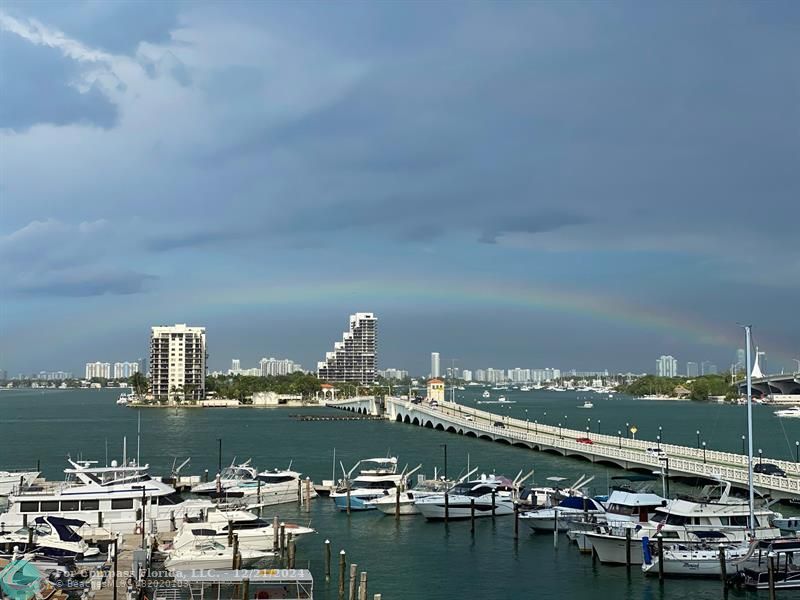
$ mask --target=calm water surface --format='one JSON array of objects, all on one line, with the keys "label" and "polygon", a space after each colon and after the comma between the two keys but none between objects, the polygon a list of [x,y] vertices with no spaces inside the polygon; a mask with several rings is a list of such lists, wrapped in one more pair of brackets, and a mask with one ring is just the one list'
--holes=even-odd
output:
[{"label": "calm water surface", "polygon": [[[603,566],[580,554],[562,536],[558,550],[553,549],[552,535],[532,535],[522,528],[519,541],[513,541],[513,518],[478,519],[473,537],[468,523],[434,524],[412,516],[397,522],[376,512],[347,515],[336,512],[330,502],[320,498],[307,513],[292,505],[276,507],[282,519],[310,522],[320,533],[298,546],[298,566],[308,564],[315,574],[317,597],[327,600],[336,598],[336,582],[323,581],[323,540],[331,539],[334,555],[341,549],[369,575],[371,593],[381,592],[384,599],[539,598],[589,598],[655,600],[670,598],[717,599],[723,596],[718,581],[668,580],[663,587],[635,569]],[[605,492],[608,478],[624,472],[575,460],[396,423],[370,422],[299,422],[291,417],[295,409],[141,409],[141,458],[157,474],[167,474],[175,460],[192,459],[183,472],[201,474],[205,468],[214,474],[217,463],[217,438],[223,438],[223,461],[251,459],[260,468],[293,465],[316,480],[331,477],[333,447],[347,468],[364,456],[398,455],[402,464],[424,464],[423,472],[432,476],[434,466],[442,468],[443,444],[447,444],[450,475],[456,474],[469,464],[513,477],[518,471],[534,469],[538,484],[555,475],[576,479],[583,474],[595,474],[595,492]],[[38,459],[47,478],[60,479],[66,455],[104,462],[106,444],[111,458],[121,458],[123,436],[127,434],[129,455],[136,456],[137,411],[115,405],[117,394],[110,390],[26,391],[0,391],[0,468],[35,464]],[[614,434],[628,422],[639,427],[638,437],[655,439],[660,425],[664,441],[695,445],[699,429],[709,448],[739,451],[746,421],[744,407],[684,402],[640,401],[627,398],[602,399],[590,394],[503,391],[516,405],[483,405],[479,407],[549,424],[563,424],[595,430]],[[800,421],[776,419],[770,407],[754,407],[756,445],[767,456],[795,460],[795,440],[800,440]],[[479,394],[466,389],[456,400],[473,405]],[[758,598],[756,594],[732,590],[730,598]],[[578,409],[584,397],[592,398],[595,409]],[[800,593],[782,592],[778,598],[800,598]],[[327,409],[311,409],[316,415]]]}]

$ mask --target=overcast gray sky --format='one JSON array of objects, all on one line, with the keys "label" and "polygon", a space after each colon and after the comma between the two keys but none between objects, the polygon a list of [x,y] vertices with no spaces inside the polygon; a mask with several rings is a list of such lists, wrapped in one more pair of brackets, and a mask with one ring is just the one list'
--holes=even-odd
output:
[{"label": "overcast gray sky", "polygon": [[800,68],[800,6],[794,2],[629,3],[625,2],[225,2],[6,2],[0,8],[0,327],[0,367],[11,372],[82,368],[84,361],[134,359],[145,354],[150,325],[181,322],[207,326],[212,368],[226,368],[232,356],[252,365],[262,356],[288,356],[311,368],[340,335],[352,311],[375,311],[380,319],[381,364],[426,372],[430,350],[467,367],[545,366],[650,370],[661,353],[728,366],[742,335],[736,323],[749,322],[776,369],[800,357]]}]

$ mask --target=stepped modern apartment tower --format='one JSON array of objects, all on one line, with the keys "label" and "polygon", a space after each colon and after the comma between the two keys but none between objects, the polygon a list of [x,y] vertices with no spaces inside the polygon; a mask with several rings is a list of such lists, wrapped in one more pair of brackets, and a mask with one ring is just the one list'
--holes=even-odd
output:
[{"label": "stepped modern apartment tower", "polygon": [[344,333],[341,342],[336,342],[332,352],[327,352],[325,360],[318,362],[318,377],[323,381],[356,383],[364,385],[374,383],[376,375],[377,349],[377,319],[373,313],[357,313],[350,316],[350,330]]},{"label": "stepped modern apartment tower", "polygon": [[151,393],[156,400],[198,400],[205,397],[206,354],[206,336],[204,327],[190,327],[185,324],[177,324],[173,326],[155,326],[151,328],[150,353],[150,360],[149,364]]}]

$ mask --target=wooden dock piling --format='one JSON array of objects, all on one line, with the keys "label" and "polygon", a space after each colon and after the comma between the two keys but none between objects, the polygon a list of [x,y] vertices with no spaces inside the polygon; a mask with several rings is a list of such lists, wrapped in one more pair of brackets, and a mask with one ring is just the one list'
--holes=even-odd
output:
[{"label": "wooden dock piling", "polygon": [[631,563],[631,532],[630,528],[626,528],[625,535],[625,544],[626,568],[630,571]]},{"label": "wooden dock piling", "polygon": [[395,498],[395,519],[399,521],[400,515],[400,488],[396,486],[395,491],[396,489]]},{"label": "wooden dock piling", "polygon": [[720,573],[723,589],[724,594],[727,590],[727,576],[726,563],[725,548],[724,544],[720,543],[719,548]]},{"label": "wooden dock piling", "polygon": [[474,533],[475,529],[475,501],[473,497],[471,500],[470,498],[470,509],[471,529],[471,533],[475,534]]},{"label": "wooden dock piling", "polygon": [[295,553],[296,551],[295,542],[293,538],[293,534],[289,532],[287,541],[288,569],[295,569]]},{"label": "wooden dock piling", "polygon": [[554,518],[553,537],[553,541],[554,549],[558,549],[558,509],[554,507]]},{"label": "wooden dock piling", "polygon": [[346,564],[346,552],[342,549],[339,556],[339,573],[338,596],[338,600],[344,600],[345,588]]},{"label": "wooden dock piling", "polygon": [[444,509],[445,507],[444,519],[445,523],[449,522],[449,493],[445,490],[444,497]]},{"label": "wooden dock piling", "polygon": [[280,538],[279,542],[280,546],[280,553],[282,557],[285,554],[286,548],[286,530],[285,523],[281,521],[280,528]]},{"label": "wooden dock piling", "polygon": [[657,537],[657,548],[659,565],[658,566],[659,581],[663,583],[664,579],[664,574],[663,551],[663,537],[661,533],[658,533],[656,537]]},{"label": "wooden dock piling", "polygon": [[279,530],[278,517],[276,514],[273,519],[273,552],[277,552],[279,548]]},{"label": "wooden dock piling", "polygon": [[358,600],[367,600],[367,572],[363,570],[360,574],[359,592],[358,596]]},{"label": "wooden dock piling", "polygon": [[492,515],[493,519],[495,518],[496,514],[496,491],[493,489],[491,493],[492,507]]},{"label": "wooden dock piling", "polygon": [[238,563],[237,556],[239,552],[239,544],[238,535],[234,533],[232,544],[233,548],[232,569],[238,569]]},{"label": "wooden dock piling", "polygon": [[357,563],[352,563],[350,566],[349,583],[349,587],[348,600],[355,600],[356,584],[357,567],[358,567]]}]

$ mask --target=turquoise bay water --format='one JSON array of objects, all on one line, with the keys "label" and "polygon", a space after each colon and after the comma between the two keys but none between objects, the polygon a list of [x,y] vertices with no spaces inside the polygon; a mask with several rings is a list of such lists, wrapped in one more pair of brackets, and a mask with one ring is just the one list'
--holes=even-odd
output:
[{"label": "turquoise bay water", "polygon": [[[514,477],[518,471],[535,469],[537,483],[554,474],[574,479],[583,474],[595,474],[595,492],[604,492],[608,478],[624,472],[579,461],[397,423],[366,421],[340,422],[299,422],[290,416],[301,411],[292,409],[150,409],[138,411],[115,405],[116,393],[110,390],[38,391],[0,391],[0,468],[30,465],[39,460],[47,478],[60,479],[66,455],[104,461],[107,442],[110,459],[122,457],[122,436],[128,435],[128,454],[135,457],[137,414],[141,413],[141,458],[157,474],[167,474],[175,459],[193,458],[184,473],[216,472],[218,438],[223,438],[223,463],[250,458],[260,469],[293,464],[315,480],[331,477],[332,449],[347,468],[364,456],[398,455],[402,464],[423,464],[423,472],[432,476],[434,466],[442,467],[443,444],[447,444],[450,476],[464,470],[467,464]],[[384,598],[445,600],[459,598],[597,598],[656,600],[667,598],[720,599],[720,584],[715,581],[668,580],[663,587],[637,570],[603,566],[580,554],[562,536],[555,551],[551,535],[533,535],[522,526],[518,542],[513,540],[513,518],[479,519],[473,537],[468,523],[434,524],[412,516],[398,521],[375,512],[346,515],[336,512],[328,499],[318,499],[309,513],[290,505],[275,508],[283,520],[309,521],[320,533],[298,545],[298,566],[309,564],[315,576],[317,597],[326,600],[336,598],[336,554],[341,548],[369,574],[371,593],[381,592]],[[614,434],[628,422],[638,426],[638,437],[655,439],[660,424],[664,441],[695,445],[697,428],[710,448],[740,451],[745,422],[745,407],[695,403],[592,398],[596,408],[587,410],[577,408],[589,394],[502,392],[517,404],[479,406],[534,421],[585,427],[589,417],[592,429]],[[754,407],[756,448],[762,447],[764,455],[793,460],[800,429],[799,421],[776,419],[770,407]],[[334,556],[334,580],[326,584],[323,575],[323,540],[331,539]],[[466,389],[457,400],[473,405],[478,394]],[[753,598],[757,595],[732,590],[732,598]],[[799,597],[783,591],[779,598]],[[307,409],[319,415],[328,409]]]}]

